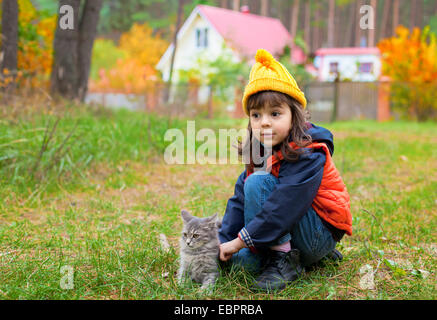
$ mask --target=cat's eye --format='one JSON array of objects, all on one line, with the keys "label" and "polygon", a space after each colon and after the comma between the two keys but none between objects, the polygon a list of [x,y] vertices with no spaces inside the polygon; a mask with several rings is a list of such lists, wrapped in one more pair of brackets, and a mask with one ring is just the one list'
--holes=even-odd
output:
[{"label": "cat's eye", "polygon": [[193,238],[198,238],[200,236],[197,234],[193,234]]},{"label": "cat's eye", "polygon": [[187,237],[187,233],[185,231],[183,234],[184,237]]}]

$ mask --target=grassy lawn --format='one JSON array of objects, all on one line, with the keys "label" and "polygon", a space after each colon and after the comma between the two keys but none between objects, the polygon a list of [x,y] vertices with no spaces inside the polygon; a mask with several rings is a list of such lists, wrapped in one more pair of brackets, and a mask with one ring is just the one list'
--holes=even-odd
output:
[{"label": "grassy lawn", "polygon": [[[164,132],[171,127],[185,128],[186,122],[147,116],[141,113],[66,109],[56,125],[56,114],[30,115],[0,120],[0,299],[322,299],[436,299],[437,146],[437,125],[433,123],[378,123],[371,121],[355,121],[321,125],[331,130],[335,138],[334,160],[350,192],[354,235],[343,239],[338,246],[345,259],[338,265],[330,263],[305,274],[301,280],[276,294],[258,294],[247,289],[254,275],[238,270],[223,271],[214,294],[204,296],[197,284],[180,287],[175,282],[178,265],[178,240],[182,225],[179,212],[183,207],[198,216],[207,216],[217,212],[221,215],[243,165],[168,165],[163,162]],[[196,131],[202,127],[219,128],[244,127],[245,121],[223,119],[196,121]],[[74,289],[61,289],[66,273],[59,272],[64,265],[73,271]],[[171,247],[169,251],[160,250],[159,234],[166,234]],[[373,287],[363,287],[365,277],[373,277]]]}]

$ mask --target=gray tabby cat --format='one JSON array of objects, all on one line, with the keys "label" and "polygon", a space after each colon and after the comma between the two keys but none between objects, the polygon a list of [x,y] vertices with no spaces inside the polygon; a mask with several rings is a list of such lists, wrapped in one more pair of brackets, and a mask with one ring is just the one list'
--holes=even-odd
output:
[{"label": "gray tabby cat", "polygon": [[218,231],[220,223],[217,219],[217,214],[206,218],[199,218],[192,216],[187,210],[182,210],[181,214],[184,225],[183,224],[182,236],[180,240],[180,267],[178,273],[178,280],[181,285],[185,276],[189,276],[193,280],[202,284],[202,290],[207,290],[210,294],[219,274],[218,267],[219,244]]}]

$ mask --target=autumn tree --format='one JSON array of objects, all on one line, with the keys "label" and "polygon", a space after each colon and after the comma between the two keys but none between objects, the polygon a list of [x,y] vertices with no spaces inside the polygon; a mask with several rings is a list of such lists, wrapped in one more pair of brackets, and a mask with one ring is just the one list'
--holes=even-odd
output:
[{"label": "autumn tree", "polygon": [[410,118],[424,120],[437,117],[437,97],[435,88],[437,87],[437,36],[430,31],[429,27],[425,27],[422,31],[416,27],[411,33],[406,27],[400,26],[396,30],[396,36],[391,38],[382,40],[378,45],[381,52],[382,62],[382,70],[384,75],[389,77],[393,81],[392,88],[392,97],[394,106]]},{"label": "autumn tree", "polygon": [[[135,93],[140,94],[152,89],[153,83],[159,78],[155,67],[161,57],[164,53],[169,44],[158,35],[153,36],[153,29],[146,24],[134,24],[129,31],[121,35],[118,48],[109,40],[97,39],[93,54],[94,58],[115,56],[115,63],[107,68],[103,67],[97,70],[98,76],[90,81],[91,90],[99,92],[109,90],[114,92]],[[115,48],[118,52],[113,52]],[[103,42],[107,45],[102,46]],[[97,50],[105,50],[100,52]],[[112,43],[112,46],[108,44]]]},{"label": "autumn tree", "polygon": [[[54,32],[56,24],[56,16],[44,11],[39,11],[30,0],[18,0],[18,15],[17,23],[18,31],[16,44],[11,45],[10,41],[11,37],[1,36],[0,43],[3,53],[0,53],[0,57],[6,57],[0,64],[0,74],[3,73],[3,81],[0,81],[0,85],[18,89],[32,89],[36,88],[44,90],[48,87],[52,62],[53,49],[52,49]],[[10,21],[15,16],[8,10],[2,10],[4,17],[1,21],[3,26],[3,33],[9,33],[8,29],[12,28],[16,23]],[[5,47],[9,48],[17,51],[12,56],[16,62],[11,62],[11,54]],[[0,4],[4,7],[7,3],[15,2],[10,0],[4,1],[0,0]]]},{"label": "autumn tree", "polygon": [[[78,99],[83,101],[88,89],[88,81],[93,43],[97,32],[97,26],[102,5],[103,0],[59,0],[59,15],[54,42],[54,56],[51,77],[51,93],[58,94],[69,99]],[[81,4],[83,5],[82,13],[80,17]]]}]

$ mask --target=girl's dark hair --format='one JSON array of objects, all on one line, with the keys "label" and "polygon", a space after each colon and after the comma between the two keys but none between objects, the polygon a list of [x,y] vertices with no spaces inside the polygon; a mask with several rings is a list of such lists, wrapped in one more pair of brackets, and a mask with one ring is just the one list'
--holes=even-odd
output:
[{"label": "girl's dark hair", "polygon": [[[295,162],[299,160],[299,158],[303,151],[299,149],[296,150],[289,146],[289,142],[293,141],[298,147],[305,147],[312,143],[312,139],[310,135],[305,132],[307,129],[307,115],[302,106],[298,101],[286,94],[275,91],[261,91],[249,96],[247,103],[247,110],[249,114],[251,109],[258,109],[264,106],[273,106],[280,105],[284,103],[290,107],[292,118],[291,128],[289,137],[277,145],[273,147],[273,155],[277,157],[277,151],[280,150],[285,160],[289,162]],[[248,130],[248,135],[244,142],[238,140],[238,152],[240,156],[244,154],[250,156],[249,163],[245,165],[248,172],[253,172],[254,167],[262,167],[264,163],[257,163],[252,154],[252,144],[257,141],[253,135],[249,117]],[[261,152],[261,157],[264,157],[264,149],[261,143],[258,141]]]}]

